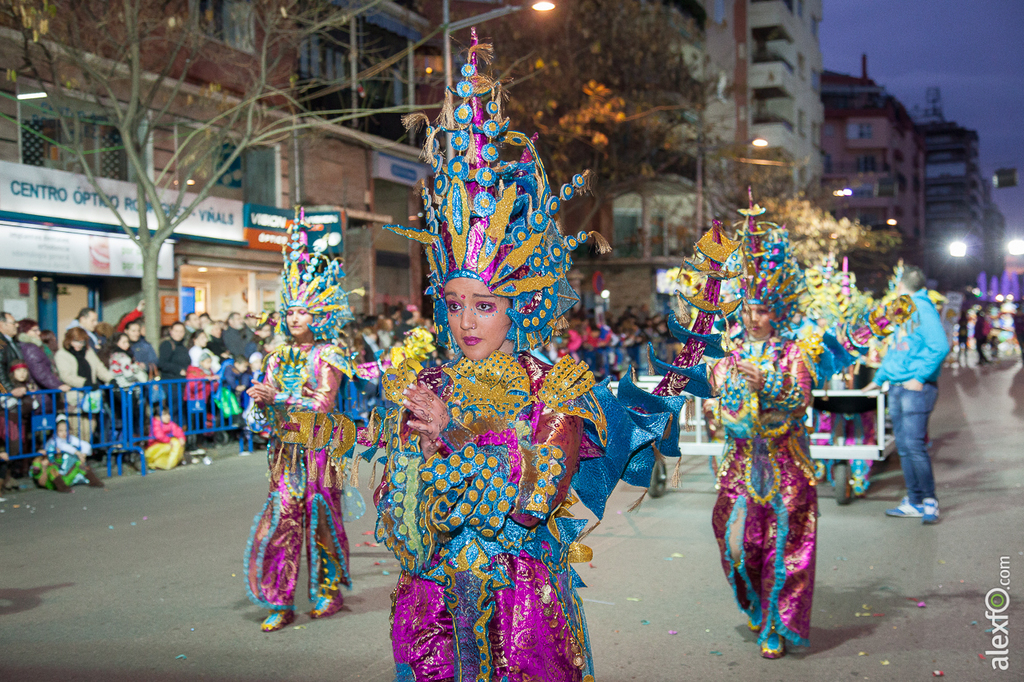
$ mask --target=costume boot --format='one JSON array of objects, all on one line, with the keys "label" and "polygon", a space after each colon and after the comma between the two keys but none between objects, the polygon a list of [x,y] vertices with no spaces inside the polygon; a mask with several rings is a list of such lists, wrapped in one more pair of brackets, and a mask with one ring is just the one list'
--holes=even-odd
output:
[{"label": "costume boot", "polygon": [[784,638],[777,633],[774,626],[771,626],[768,636],[761,644],[761,656],[768,659],[777,659],[782,657],[786,654]]},{"label": "costume boot", "polygon": [[343,604],[343,599],[339,597],[342,568],[337,557],[330,553],[325,546],[318,542],[317,546],[320,557],[319,584],[318,592],[310,616],[314,618],[323,618],[332,615],[338,611]]},{"label": "costume boot", "polygon": [[91,487],[105,487],[104,483],[96,474],[90,467],[84,467],[85,473],[88,480],[88,485]]},{"label": "costume boot", "polygon": [[58,474],[54,476],[53,481],[54,486],[55,490],[59,492],[66,493],[71,491],[71,487],[67,485],[63,477]]},{"label": "costume boot", "polygon": [[281,608],[273,609],[268,616],[262,623],[261,628],[263,632],[271,632],[279,630],[296,620],[293,608]]}]

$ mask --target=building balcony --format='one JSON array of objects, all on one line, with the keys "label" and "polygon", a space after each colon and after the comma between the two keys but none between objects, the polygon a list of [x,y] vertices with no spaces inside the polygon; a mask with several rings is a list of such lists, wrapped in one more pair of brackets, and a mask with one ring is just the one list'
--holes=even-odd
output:
[{"label": "building balcony", "polygon": [[748,79],[748,85],[753,91],[753,99],[793,98],[801,89],[790,65],[784,61],[772,61],[751,64]]},{"label": "building balcony", "polygon": [[792,9],[792,0],[754,0],[750,5],[748,11],[748,22],[755,40],[785,40],[792,43],[800,28],[800,23]]},{"label": "building balcony", "polygon": [[752,53],[752,63],[756,64],[775,63],[780,63],[787,68],[790,74],[794,73],[793,67],[785,57],[777,51],[766,47],[759,47]]}]

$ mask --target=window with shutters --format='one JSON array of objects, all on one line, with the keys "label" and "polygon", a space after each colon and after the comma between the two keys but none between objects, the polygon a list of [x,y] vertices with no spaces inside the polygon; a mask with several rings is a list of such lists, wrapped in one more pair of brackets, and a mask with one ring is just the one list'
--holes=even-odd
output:
[{"label": "window with shutters", "polygon": [[74,149],[81,149],[92,173],[99,177],[128,181],[128,164],[120,132],[108,119],[87,102],[71,101],[59,115],[45,102],[20,102],[20,114],[23,125],[21,133],[21,159],[24,164],[84,174],[83,162]]}]

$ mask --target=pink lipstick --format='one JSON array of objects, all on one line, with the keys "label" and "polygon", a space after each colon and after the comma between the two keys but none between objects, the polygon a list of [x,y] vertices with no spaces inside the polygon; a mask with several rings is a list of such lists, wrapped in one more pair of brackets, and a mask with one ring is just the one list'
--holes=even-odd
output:
[{"label": "pink lipstick", "polygon": [[471,336],[463,337],[463,342],[467,345],[474,346],[481,342],[481,338]]}]

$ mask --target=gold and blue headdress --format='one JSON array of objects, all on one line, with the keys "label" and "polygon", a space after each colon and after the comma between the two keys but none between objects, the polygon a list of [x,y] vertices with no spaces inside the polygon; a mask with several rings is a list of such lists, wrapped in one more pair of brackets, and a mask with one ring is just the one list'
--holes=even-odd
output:
[{"label": "gold and blue headdress", "polygon": [[781,333],[791,332],[795,324],[800,300],[805,288],[804,274],[792,253],[786,228],[773,222],[758,219],[766,210],[753,203],[752,192],[749,208],[738,210],[746,218],[739,232],[742,244],[741,255],[743,266],[741,282],[744,303],[767,305],[775,315],[775,330]]},{"label": "gold and blue headdress", "polygon": [[323,226],[314,226],[305,220],[304,210],[299,212],[298,220],[287,222],[288,239],[283,249],[285,263],[282,273],[281,308],[282,315],[277,324],[277,332],[290,336],[284,316],[289,308],[304,308],[315,317],[310,327],[316,341],[331,341],[339,335],[341,328],[354,318],[348,302],[349,293],[342,290],[340,283],[344,275],[340,260],[329,257],[326,252],[330,243],[330,236],[326,235],[314,241],[311,252],[309,244],[309,231],[324,230]]},{"label": "gold and blue headdress", "polygon": [[[519,350],[539,347],[549,339],[557,322],[579,299],[565,277],[571,265],[571,252],[590,237],[585,232],[565,237],[554,219],[563,203],[587,188],[588,174],[578,174],[556,194],[552,190],[532,139],[520,132],[509,130],[509,120],[502,117],[502,85],[478,73],[478,56],[489,48],[478,44],[474,30],[468,63],[462,67],[463,80],[446,92],[446,103],[436,124],[428,125],[424,156],[431,162],[434,174],[432,192],[423,188],[424,226],[385,225],[386,229],[427,245],[430,287],[425,292],[434,298],[434,317],[440,343],[453,348],[444,301],[444,286],[454,278],[479,279],[492,293],[513,299],[508,314],[512,321],[509,337]],[[446,162],[437,136],[449,134],[454,155]],[[522,148],[518,160],[503,160],[500,153],[510,148]],[[608,245],[598,234],[592,233],[602,250]],[[413,124],[424,120],[425,115],[411,117]]]}]

